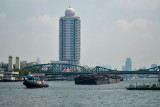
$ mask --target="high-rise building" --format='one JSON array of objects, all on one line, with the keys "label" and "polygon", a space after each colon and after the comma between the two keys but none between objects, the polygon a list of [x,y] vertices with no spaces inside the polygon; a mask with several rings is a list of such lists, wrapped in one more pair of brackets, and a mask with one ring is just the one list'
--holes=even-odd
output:
[{"label": "high-rise building", "polygon": [[13,69],[13,57],[11,56],[9,56],[8,69],[8,71],[12,71]]},{"label": "high-rise building", "polygon": [[15,68],[21,69],[20,68],[20,58],[18,57],[16,57],[16,64]]},{"label": "high-rise building", "polygon": [[39,65],[40,63],[41,65],[40,58],[37,58],[36,61]]},{"label": "high-rise building", "polygon": [[125,68],[126,66],[126,71],[131,71],[132,69],[132,63],[131,58],[127,58],[126,60],[126,64]]},{"label": "high-rise building", "polygon": [[59,60],[62,61],[68,61],[68,63],[76,65],[79,65],[80,63],[80,28],[81,30],[80,25],[80,18],[79,16],[75,16],[75,12],[73,8],[70,7],[65,10],[65,16],[60,17],[59,22]]}]

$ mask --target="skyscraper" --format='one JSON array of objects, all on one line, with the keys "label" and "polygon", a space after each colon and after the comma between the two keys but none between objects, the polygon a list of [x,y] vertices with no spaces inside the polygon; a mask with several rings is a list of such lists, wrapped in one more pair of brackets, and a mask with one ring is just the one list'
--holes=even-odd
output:
[{"label": "skyscraper", "polygon": [[80,64],[80,18],[79,16],[75,16],[75,12],[73,8],[70,7],[65,10],[65,16],[60,17],[59,22],[59,60],[62,61],[67,61],[71,64],[78,65]]},{"label": "skyscraper", "polygon": [[131,58],[127,58],[126,61],[126,69],[127,71],[131,71],[132,69],[132,63]]},{"label": "skyscraper", "polygon": [[11,56],[9,56],[8,67],[8,71],[12,71],[13,69],[13,57]]},{"label": "skyscraper", "polygon": [[20,58],[18,57],[16,57],[16,64],[15,68],[21,69],[20,68]]},{"label": "skyscraper", "polygon": [[37,58],[36,61],[39,65],[40,63],[41,65],[40,58]]}]

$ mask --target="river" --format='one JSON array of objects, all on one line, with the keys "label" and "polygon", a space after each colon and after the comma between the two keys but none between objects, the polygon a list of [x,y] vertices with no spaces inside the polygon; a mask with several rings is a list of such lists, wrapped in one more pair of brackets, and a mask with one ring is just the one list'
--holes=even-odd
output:
[{"label": "river", "polygon": [[[130,84],[129,83],[128,81],[124,81],[119,83],[112,84],[96,85],[76,85],[75,86],[74,81],[50,81],[46,82],[50,85],[48,88],[28,89],[23,85],[23,82],[0,82],[0,107],[160,107],[160,91],[144,90],[126,90],[125,87]],[[158,80],[156,79],[144,79],[146,80],[140,79],[142,80],[134,80],[137,81],[145,81],[154,83]]]}]

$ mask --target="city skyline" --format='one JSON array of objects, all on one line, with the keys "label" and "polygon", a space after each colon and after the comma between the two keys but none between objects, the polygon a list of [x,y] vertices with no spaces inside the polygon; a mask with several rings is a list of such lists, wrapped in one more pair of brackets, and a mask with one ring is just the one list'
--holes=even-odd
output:
[{"label": "city skyline", "polygon": [[59,41],[58,37],[59,31],[58,22],[59,18],[67,7],[70,5],[75,9],[78,16],[81,16],[82,23],[81,40],[81,65],[85,65],[94,66],[103,64],[107,64],[111,65],[115,68],[121,69],[124,64],[125,59],[129,56],[132,60],[133,68],[141,68],[145,66],[149,68],[151,64],[160,64],[160,52],[159,48],[160,44],[160,33],[159,29],[160,25],[160,1],[156,0],[136,0],[128,2],[124,0],[119,1],[115,0],[105,1],[107,0],[101,0],[101,2],[88,0],[84,1],[78,1],[70,0],[70,2],[66,1],[58,0],[41,0],[37,1],[27,0],[16,0],[12,1],[8,0],[1,0],[0,3],[0,44],[0,51],[1,49],[0,58],[0,62],[8,62],[8,56],[19,56],[22,60],[26,60],[30,62],[35,61],[37,57],[41,59],[41,63],[47,63],[51,60],[58,60],[58,56],[59,48],[58,50]]}]

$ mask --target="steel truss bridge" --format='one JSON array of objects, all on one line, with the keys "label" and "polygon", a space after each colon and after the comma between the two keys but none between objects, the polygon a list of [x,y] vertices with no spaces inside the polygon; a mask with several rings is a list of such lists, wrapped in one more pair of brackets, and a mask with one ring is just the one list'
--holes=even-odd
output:
[{"label": "steel truss bridge", "polygon": [[160,74],[160,66],[155,67],[147,69],[141,69],[137,71],[123,71],[108,69],[103,67],[97,66],[95,68],[91,69],[86,69],[85,67],[76,65],[66,64],[54,63],[50,63],[48,64],[42,64],[34,65],[26,67],[25,67],[21,70],[27,71],[31,71],[33,73],[45,73],[45,75],[73,75],[90,74],[94,73],[101,74],[119,74],[117,75],[126,74]]}]

